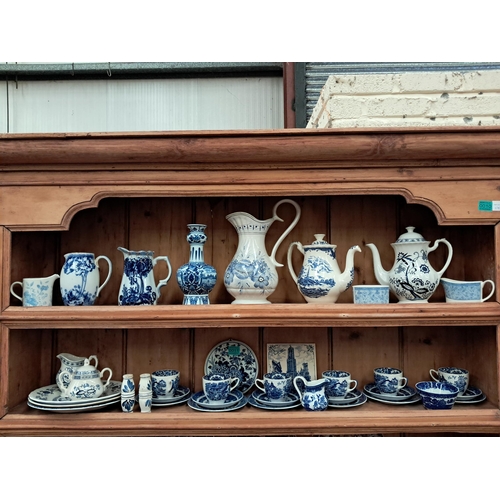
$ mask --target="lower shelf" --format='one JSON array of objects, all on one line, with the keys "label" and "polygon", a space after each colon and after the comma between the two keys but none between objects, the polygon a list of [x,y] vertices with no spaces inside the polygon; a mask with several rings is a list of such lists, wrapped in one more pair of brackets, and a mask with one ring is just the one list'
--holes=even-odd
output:
[{"label": "lower shelf", "polygon": [[443,433],[500,434],[500,409],[487,401],[474,407],[470,405],[455,405],[454,409],[430,411],[419,404],[398,407],[370,401],[363,406],[347,409],[330,409],[320,412],[308,412],[301,408],[277,412],[261,410],[248,406],[232,412],[210,413],[194,411],[186,405],[164,408],[154,408],[148,415],[137,411],[130,413],[123,413],[118,406],[112,410],[90,413],[68,414],[57,414],[31,409],[24,403],[17,406],[0,421],[0,436],[291,436],[410,433],[415,434]]}]

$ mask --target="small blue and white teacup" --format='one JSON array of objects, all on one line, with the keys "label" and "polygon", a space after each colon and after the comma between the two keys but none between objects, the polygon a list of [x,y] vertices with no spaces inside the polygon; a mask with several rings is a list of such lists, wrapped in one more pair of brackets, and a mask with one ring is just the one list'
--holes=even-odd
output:
[{"label": "small blue and white teacup", "polygon": [[[447,278],[441,278],[440,281],[443,286],[445,293],[446,302],[451,303],[478,302],[483,302],[489,299],[493,294],[495,290],[495,285],[492,280],[478,281],[464,281],[454,280]],[[490,285],[491,289],[490,293],[485,297],[483,297],[483,289],[486,284]]]},{"label": "small blue and white teacup", "polygon": [[224,402],[231,391],[235,389],[239,384],[239,378],[228,377],[221,374],[210,374],[203,377],[203,390],[205,395],[209,401],[214,403],[219,402]]},{"label": "small blue and white teacup", "polygon": [[353,288],[353,300],[355,304],[384,304],[389,303],[389,286],[383,285],[354,285]]},{"label": "small blue and white teacup", "polygon": [[402,370],[389,367],[381,367],[374,369],[374,377],[377,388],[382,394],[387,394],[396,395],[400,389],[406,386],[407,382],[407,378],[403,376]]},{"label": "small blue and white teacup", "polygon": [[467,390],[469,382],[469,374],[468,370],[460,368],[454,367],[440,367],[437,371],[432,368],[429,372],[431,376],[435,381],[442,382],[446,382],[453,385],[457,387],[459,391],[458,396],[462,396]]},{"label": "small blue and white teacup", "polygon": [[153,398],[157,398],[166,399],[173,398],[178,388],[180,380],[180,373],[178,370],[168,369],[163,370],[159,370],[152,373],[152,384]]},{"label": "small blue and white teacup", "polygon": [[262,379],[256,379],[255,384],[257,388],[263,391],[270,400],[278,402],[279,401],[284,401],[291,388],[291,377],[285,373],[279,372],[272,372],[264,375]]},{"label": "small blue and white teacup", "polygon": [[325,388],[325,393],[328,398],[332,400],[345,399],[346,395],[356,389],[358,381],[351,379],[351,373],[340,370],[330,370],[322,373],[322,377],[327,381]]}]

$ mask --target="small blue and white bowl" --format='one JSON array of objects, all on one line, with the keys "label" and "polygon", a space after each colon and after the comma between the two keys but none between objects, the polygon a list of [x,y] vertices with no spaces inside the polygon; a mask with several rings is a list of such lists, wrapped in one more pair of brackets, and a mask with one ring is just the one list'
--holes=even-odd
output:
[{"label": "small blue and white bowl", "polygon": [[417,392],[421,395],[423,404],[426,409],[434,410],[451,409],[455,403],[459,390],[456,386],[445,382],[425,381],[420,381],[415,386]]}]

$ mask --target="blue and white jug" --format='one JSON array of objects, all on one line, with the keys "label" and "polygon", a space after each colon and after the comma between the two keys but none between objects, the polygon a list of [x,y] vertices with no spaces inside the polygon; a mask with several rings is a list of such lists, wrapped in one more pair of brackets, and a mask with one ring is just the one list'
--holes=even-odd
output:
[{"label": "blue and white jug", "polygon": [[[160,289],[167,284],[171,276],[172,270],[168,257],[164,256],[153,257],[154,251],[133,251],[120,247],[117,249],[122,252],[124,256],[124,271],[121,282],[118,298],[118,305],[156,305],[160,295]],[[165,261],[168,268],[168,276],[160,281],[156,286],[153,269],[158,261]]]},{"label": "blue and white jug", "polygon": [[301,375],[295,377],[293,383],[298,393],[303,407],[309,411],[320,411],[325,410],[328,406],[328,401],[325,392],[325,388],[328,380],[322,378],[317,380],[308,381]]}]

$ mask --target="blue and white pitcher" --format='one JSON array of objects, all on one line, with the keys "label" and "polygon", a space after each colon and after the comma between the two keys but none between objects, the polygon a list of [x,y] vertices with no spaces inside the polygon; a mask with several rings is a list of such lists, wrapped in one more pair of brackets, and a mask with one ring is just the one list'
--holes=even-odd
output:
[{"label": "blue and white pitcher", "polygon": [[[172,273],[172,269],[169,260],[167,256],[159,256],[153,259],[154,251],[133,251],[120,247],[117,249],[122,252],[124,256],[124,271],[121,282],[118,298],[118,305],[156,305],[160,295],[160,289],[167,284]],[[156,286],[153,269],[158,261],[165,261],[168,268],[168,276],[160,281]]]},{"label": "blue and white pitcher", "polygon": [[299,395],[302,405],[306,410],[313,411],[318,411],[325,410],[328,406],[328,401],[325,392],[325,388],[328,380],[322,378],[317,380],[308,381],[301,375],[295,377],[293,383]]}]

